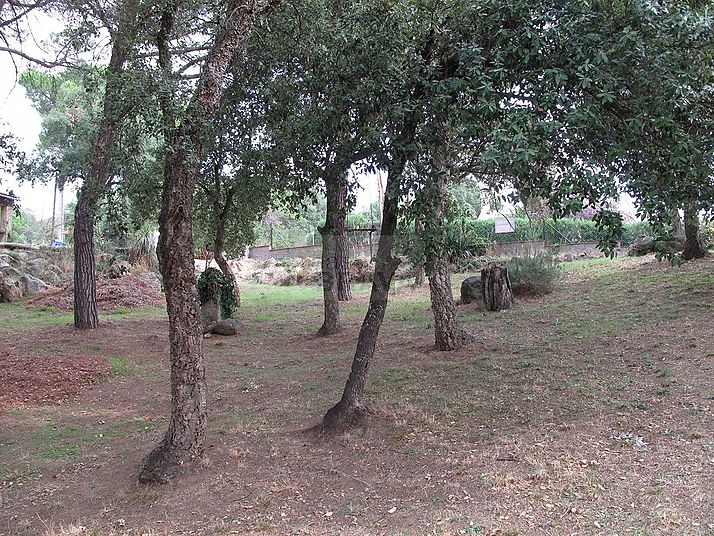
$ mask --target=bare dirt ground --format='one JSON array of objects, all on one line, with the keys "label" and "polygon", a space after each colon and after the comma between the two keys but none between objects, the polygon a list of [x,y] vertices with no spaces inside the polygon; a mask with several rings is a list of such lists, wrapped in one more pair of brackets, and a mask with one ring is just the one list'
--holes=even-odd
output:
[{"label": "bare dirt ground", "polygon": [[109,363],[104,359],[99,357],[70,355],[32,356],[16,354],[11,350],[0,347],[0,384],[2,388],[0,395],[0,411],[8,408],[28,405],[57,403],[65,401],[78,394],[82,387],[96,383],[104,377],[108,376],[110,371]]},{"label": "bare dirt ground", "polygon": [[238,337],[205,340],[210,396],[209,467],[195,468],[167,486],[147,487],[136,484],[137,466],[165,430],[168,407],[167,324],[158,310],[108,317],[97,332],[77,332],[49,312],[10,322],[4,334],[18,354],[40,356],[54,353],[101,356],[111,362],[111,377],[61,405],[15,407],[0,413],[0,534],[110,534],[503,535],[714,535],[714,260],[699,261],[676,269],[649,259],[572,265],[556,291],[543,299],[521,300],[513,310],[490,315],[471,305],[460,309],[462,323],[477,336],[477,342],[453,354],[433,351],[428,289],[399,288],[393,293],[368,386],[368,398],[375,412],[370,428],[326,441],[303,434],[340,397],[367,302],[364,288],[344,310],[344,332],[325,340],[312,335],[320,323],[319,289],[297,290],[254,285],[242,288],[241,328]]}]

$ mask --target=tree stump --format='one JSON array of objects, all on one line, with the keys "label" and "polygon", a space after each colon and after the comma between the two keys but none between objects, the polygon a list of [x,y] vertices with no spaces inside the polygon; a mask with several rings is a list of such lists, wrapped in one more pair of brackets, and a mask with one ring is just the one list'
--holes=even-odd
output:
[{"label": "tree stump", "polygon": [[510,308],[513,303],[513,295],[507,267],[493,263],[489,263],[481,270],[481,281],[483,298],[486,309],[490,311],[497,311]]}]

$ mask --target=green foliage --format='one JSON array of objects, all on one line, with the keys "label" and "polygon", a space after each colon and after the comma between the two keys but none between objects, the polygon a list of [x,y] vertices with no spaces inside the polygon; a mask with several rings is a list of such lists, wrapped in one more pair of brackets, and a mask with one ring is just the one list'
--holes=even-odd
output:
[{"label": "green foliage", "polygon": [[[24,154],[18,149],[16,139],[11,133],[0,132],[0,179],[3,174],[9,174],[14,173],[16,167],[19,161],[23,158]],[[6,130],[10,128],[6,125],[2,124],[2,130]]]},{"label": "green foliage", "polygon": [[127,254],[127,260],[132,264],[141,264],[153,270],[158,268],[157,245],[155,238],[155,234],[157,230],[157,225],[152,222],[146,222],[140,229],[136,230],[130,238],[130,245]]},{"label": "green foliage", "polygon": [[31,213],[20,209],[13,212],[12,221],[12,227],[9,238],[11,242],[34,244],[40,243],[49,236],[49,229],[50,225],[48,221],[39,220]]},{"label": "green foliage", "polygon": [[20,166],[20,178],[24,180],[45,182],[56,181],[61,188],[68,182],[80,180],[86,176],[97,131],[101,88],[97,87],[96,73],[83,74],[75,70],[69,70],[55,75],[29,69],[20,75],[20,83],[25,87],[28,97],[42,117],[42,129],[38,145],[31,157]]},{"label": "green foliage", "polygon": [[221,314],[224,319],[231,318],[237,305],[237,300],[235,290],[235,282],[216,268],[208,267],[199,277],[197,283],[197,287],[201,304],[207,303],[209,300],[217,299],[221,307]]},{"label": "green foliage", "polygon": [[543,252],[531,257],[516,257],[510,260],[507,264],[509,276],[512,285],[512,289],[515,296],[541,296],[552,292],[561,274],[559,263],[552,254]]}]

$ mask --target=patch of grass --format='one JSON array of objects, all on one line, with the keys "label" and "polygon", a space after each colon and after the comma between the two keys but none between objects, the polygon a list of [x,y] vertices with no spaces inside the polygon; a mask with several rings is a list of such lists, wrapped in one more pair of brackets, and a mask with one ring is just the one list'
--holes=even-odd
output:
[{"label": "patch of grass", "polygon": [[74,459],[78,457],[82,449],[77,445],[72,446],[53,447],[44,451],[43,453],[43,457],[48,460],[69,460]]},{"label": "patch of grass", "polygon": [[111,372],[111,376],[114,378],[122,378],[130,376],[134,373],[134,368],[127,360],[123,358],[113,357],[109,357],[108,360],[110,364]]},{"label": "patch of grass", "polygon": [[5,486],[9,486],[14,485],[18,482],[26,481],[40,475],[42,473],[36,468],[27,467],[11,470],[5,466],[0,466],[0,485]]},{"label": "patch of grass", "polygon": [[23,300],[19,302],[5,303],[0,303],[0,323],[5,329],[23,331],[65,324],[69,324],[73,322],[73,314],[53,307],[28,308]]}]

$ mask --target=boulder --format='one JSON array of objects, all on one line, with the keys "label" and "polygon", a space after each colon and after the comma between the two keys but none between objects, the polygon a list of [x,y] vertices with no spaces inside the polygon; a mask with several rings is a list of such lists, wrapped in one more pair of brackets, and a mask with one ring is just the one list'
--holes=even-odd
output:
[{"label": "boulder", "polygon": [[628,250],[628,256],[641,256],[646,255],[654,251],[655,238],[648,236],[636,239],[631,245]]},{"label": "boulder", "polygon": [[10,276],[0,275],[0,302],[13,302],[21,299],[23,295],[23,286],[19,279]]},{"label": "boulder", "polygon": [[461,285],[461,304],[468,304],[473,302],[482,300],[482,293],[481,276],[473,276],[464,280]]},{"label": "boulder", "polygon": [[128,261],[122,260],[115,260],[111,265],[109,269],[108,274],[110,279],[118,279],[125,275],[130,273],[132,265]]},{"label": "boulder", "polygon": [[162,282],[160,276],[156,273],[152,271],[149,271],[136,276],[141,279],[147,283],[154,290],[160,293],[162,290]]},{"label": "boulder", "polygon": [[47,290],[48,286],[45,282],[29,274],[24,274],[20,280],[24,288],[24,296],[31,296],[43,291]]},{"label": "boulder", "polygon": [[214,323],[209,326],[207,332],[211,334],[221,335],[226,336],[232,336],[237,334],[238,330],[238,322],[233,319],[227,319]]}]

